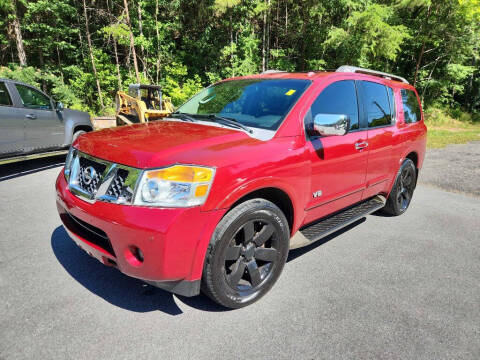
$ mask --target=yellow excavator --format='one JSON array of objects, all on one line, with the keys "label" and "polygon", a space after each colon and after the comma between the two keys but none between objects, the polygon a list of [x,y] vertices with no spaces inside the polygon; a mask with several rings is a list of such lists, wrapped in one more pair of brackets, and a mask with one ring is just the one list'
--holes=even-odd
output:
[{"label": "yellow excavator", "polygon": [[137,123],[142,123],[150,121],[158,120],[169,115],[175,110],[170,98],[162,96],[161,87],[157,85],[131,84],[129,87],[128,92],[118,91],[116,97],[116,126]]}]

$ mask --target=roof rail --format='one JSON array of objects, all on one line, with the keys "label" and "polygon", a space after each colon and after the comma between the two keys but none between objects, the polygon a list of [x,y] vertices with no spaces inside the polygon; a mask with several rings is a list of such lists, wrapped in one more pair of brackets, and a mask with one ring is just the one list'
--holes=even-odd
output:
[{"label": "roof rail", "polygon": [[378,76],[388,79],[400,81],[404,83],[409,84],[409,83],[405,78],[395,75],[378,71],[352,66],[347,65],[343,65],[336,69],[336,72],[344,72],[357,73],[361,73],[369,75]]},{"label": "roof rail", "polygon": [[278,73],[285,72],[285,71],[273,69],[268,69],[270,70],[266,70],[261,73],[262,74]]}]

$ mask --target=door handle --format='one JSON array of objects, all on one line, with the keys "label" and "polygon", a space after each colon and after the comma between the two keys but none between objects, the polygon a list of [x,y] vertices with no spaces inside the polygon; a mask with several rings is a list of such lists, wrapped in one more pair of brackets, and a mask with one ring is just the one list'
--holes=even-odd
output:
[{"label": "door handle", "polygon": [[29,119],[35,119],[38,117],[36,115],[32,114],[27,114],[25,117]]},{"label": "door handle", "polygon": [[360,142],[356,142],[355,145],[356,150],[360,150],[364,149],[368,147],[368,142],[366,141],[358,141]]}]

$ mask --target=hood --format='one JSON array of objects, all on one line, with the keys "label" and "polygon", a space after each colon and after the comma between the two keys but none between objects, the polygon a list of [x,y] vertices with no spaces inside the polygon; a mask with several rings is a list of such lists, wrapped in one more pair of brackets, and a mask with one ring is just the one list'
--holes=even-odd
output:
[{"label": "hood", "polygon": [[125,165],[140,168],[152,168],[166,166],[175,163],[181,163],[218,166],[218,159],[225,159],[225,152],[240,150],[239,146],[245,145],[249,146],[263,142],[252,138],[241,131],[202,124],[179,121],[160,120],[155,122],[106,129],[85,134],[79,137],[74,144],[77,149],[95,157]]}]

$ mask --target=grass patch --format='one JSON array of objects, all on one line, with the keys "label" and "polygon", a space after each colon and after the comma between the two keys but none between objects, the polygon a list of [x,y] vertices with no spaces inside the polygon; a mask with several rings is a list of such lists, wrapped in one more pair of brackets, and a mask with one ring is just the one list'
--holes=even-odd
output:
[{"label": "grass patch", "polygon": [[466,143],[471,141],[480,140],[480,125],[478,125],[476,129],[469,130],[461,129],[436,129],[438,128],[428,130],[427,145],[428,148],[441,148],[447,145],[452,144],[461,144]]},{"label": "grass patch", "polygon": [[425,123],[428,129],[427,146],[429,148],[442,148],[449,144],[461,144],[476,140],[480,140],[480,123],[477,118],[467,113],[459,111],[453,113],[440,108],[430,108],[425,113]]}]

